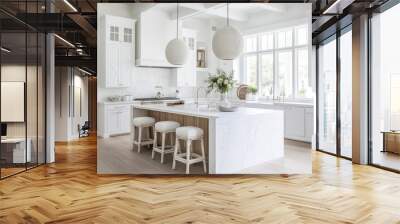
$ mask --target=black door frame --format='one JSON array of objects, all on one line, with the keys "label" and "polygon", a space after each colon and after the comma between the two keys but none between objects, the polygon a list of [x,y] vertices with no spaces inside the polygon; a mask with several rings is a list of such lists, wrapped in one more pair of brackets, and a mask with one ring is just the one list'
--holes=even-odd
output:
[{"label": "black door frame", "polygon": [[368,130],[368,165],[370,165],[378,168],[397,173],[400,173],[400,170],[395,169],[378,164],[373,164],[373,146],[372,133],[373,135],[372,126],[372,104],[373,106],[372,97],[373,90],[372,85],[372,53],[373,55],[372,46],[372,22],[373,16],[376,12],[377,14],[382,13],[398,4],[400,4],[400,0],[389,0],[377,8],[373,10],[368,11],[368,15],[367,28],[368,26],[367,35],[367,43],[368,47],[367,60],[368,66],[367,73],[368,91],[367,89],[368,95],[368,103],[367,108],[368,106],[367,116],[368,122],[367,126]]},{"label": "black door frame", "polygon": [[[330,36],[320,41],[316,46],[316,150],[324,153],[342,158],[349,160],[352,160],[352,158],[342,155],[341,150],[341,110],[340,106],[341,100],[340,93],[341,89],[340,88],[341,82],[340,47],[340,37],[347,32],[351,32],[352,28],[352,24],[351,23],[346,26],[342,28],[338,28],[337,32]],[[336,41],[336,59],[335,63],[336,63],[336,153],[329,152],[324,150],[319,147],[319,122],[320,124],[319,111],[320,99],[319,92],[320,88],[319,83],[319,51],[320,45],[331,41]]]}]

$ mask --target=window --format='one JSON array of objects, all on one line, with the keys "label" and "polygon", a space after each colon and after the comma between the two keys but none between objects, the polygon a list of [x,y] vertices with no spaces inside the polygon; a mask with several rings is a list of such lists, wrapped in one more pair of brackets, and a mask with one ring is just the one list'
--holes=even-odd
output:
[{"label": "window", "polygon": [[284,48],[291,47],[292,45],[292,30],[288,30],[286,31],[282,31],[278,32],[278,40],[277,38],[278,44],[278,48]]},{"label": "window", "polygon": [[393,27],[397,27],[400,20],[400,4],[398,4],[381,13],[374,14],[371,19],[371,62],[372,68],[369,82],[370,86],[370,97],[369,101],[370,107],[370,118],[369,129],[371,136],[370,160],[372,164],[400,171],[400,148],[398,143],[400,127],[400,67],[399,58],[400,46],[399,42],[400,36],[399,30]]},{"label": "window", "polygon": [[132,29],[128,28],[124,28],[124,42],[131,43],[132,41]]},{"label": "window", "polygon": [[272,98],[274,89],[273,86],[274,77],[273,76],[273,54],[271,53],[263,53],[265,54],[261,54],[260,58],[261,68],[260,92],[260,96],[268,98]]},{"label": "window", "polygon": [[257,55],[249,55],[245,57],[245,71],[247,75],[247,79],[246,82],[247,84],[256,86],[257,84]]},{"label": "window", "polygon": [[299,26],[301,27],[296,27],[295,30],[296,34],[295,37],[296,35],[295,44],[298,45],[306,45],[307,43],[307,38],[308,40],[307,35],[308,37],[307,32],[307,27],[305,26]]},{"label": "window", "polygon": [[285,98],[292,97],[293,92],[293,88],[292,86],[293,82],[292,77],[292,53],[293,52],[289,51],[278,52],[278,82],[277,95]]},{"label": "window", "polygon": [[245,47],[244,51],[247,52],[252,52],[256,51],[257,47],[257,36],[247,36],[249,37],[245,37]]},{"label": "window", "polygon": [[308,52],[307,48],[299,48],[295,50],[296,58],[295,56],[296,63],[296,67],[295,71],[297,72],[296,89],[296,97],[301,98],[312,98],[312,92],[310,76],[308,65],[309,61],[308,60]]},{"label": "window", "polygon": [[335,154],[337,153],[337,115],[336,111],[337,93],[336,88],[337,84],[336,75],[337,72],[336,67],[336,39],[320,45],[318,49],[318,62],[319,66],[318,77],[319,87],[318,94],[319,98],[318,107],[319,120],[318,125],[318,149],[327,152]]},{"label": "window", "polygon": [[260,46],[261,50],[269,50],[273,49],[273,33],[268,33],[264,34],[261,34],[260,37]]},{"label": "window", "polygon": [[119,41],[119,27],[115,26],[110,26],[110,40],[113,41]]},{"label": "window", "polygon": [[244,83],[255,86],[259,89],[258,93],[261,98],[269,99],[284,98],[310,99],[313,95],[309,65],[308,36],[308,29],[307,25],[303,25],[270,32],[263,32],[249,35],[244,37],[244,53],[240,61],[243,73],[241,79]]}]

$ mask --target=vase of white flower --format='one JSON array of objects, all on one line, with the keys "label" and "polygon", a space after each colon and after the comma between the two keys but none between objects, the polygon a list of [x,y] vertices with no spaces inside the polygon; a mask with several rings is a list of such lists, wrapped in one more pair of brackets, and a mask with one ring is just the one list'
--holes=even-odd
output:
[{"label": "vase of white flower", "polygon": [[208,92],[218,92],[220,95],[220,104],[225,106],[229,106],[230,104],[228,99],[228,95],[229,91],[233,88],[235,81],[233,78],[233,71],[232,71],[228,73],[222,70],[218,69],[216,74],[212,75],[210,74],[207,81],[208,85]]}]

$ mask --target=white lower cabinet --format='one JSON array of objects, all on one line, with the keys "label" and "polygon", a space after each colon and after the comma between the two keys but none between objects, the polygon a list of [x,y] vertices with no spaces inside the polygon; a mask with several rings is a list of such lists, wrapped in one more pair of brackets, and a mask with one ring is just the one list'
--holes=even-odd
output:
[{"label": "white lower cabinet", "polygon": [[106,138],[113,135],[125,134],[130,132],[130,123],[131,125],[130,118],[131,112],[130,105],[110,105],[104,104],[100,107],[99,120],[98,122],[99,126],[99,136]]},{"label": "white lower cabinet", "polygon": [[285,112],[285,138],[293,140],[308,142],[312,142],[312,137],[314,130],[314,122],[313,107],[307,106],[284,105],[283,108]]},{"label": "white lower cabinet", "polygon": [[308,105],[297,105],[281,103],[262,104],[254,103],[248,103],[246,107],[251,107],[268,109],[279,110],[284,110],[284,123],[285,121],[284,129],[285,127],[284,134],[286,139],[288,139],[307,142],[311,142],[314,130],[314,120],[313,107]]},{"label": "white lower cabinet", "polygon": [[305,111],[305,139],[309,140],[311,143],[313,135],[314,131],[314,119],[313,108],[306,108]]},{"label": "white lower cabinet", "polygon": [[302,140],[305,138],[305,108],[289,106],[288,106],[284,108],[285,112],[285,137],[289,139]]}]

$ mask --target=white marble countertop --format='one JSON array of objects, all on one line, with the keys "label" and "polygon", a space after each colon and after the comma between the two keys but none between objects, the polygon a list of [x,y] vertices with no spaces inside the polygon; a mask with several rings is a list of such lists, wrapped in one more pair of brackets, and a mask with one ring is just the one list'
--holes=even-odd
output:
[{"label": "white marble countertop", "polygon": [[183,115],[199,117],[208,118],[228,117],[243,116],[247,116],[261,114],[276,113],[278,110],[272,110],[256,108],[239,107],[237,111],[233,112],[222,112],[215,110],[210,109],[207,105],[201,105],[198,107],[194,104],[188,104],[168,106],[164,104],[148,104],[144,105],[140,104],[134,104],[133,107],[139,109],[149,110],[163,112],[179,114]]},{"label": "white marble countertop", "polygon": [[[288,105],[306,107],[314,107],[313,103],[309,102],[285,101],[265,101],[259,100],[255,101],[235,100],[231,100],[231,102],[235,104],[248,105],[264,105],[268,106],[279,105],[283,105],[281,106]],[[134,104],[138,104],[142,101],[115,101],[113,102],[109,101],[106,101],[102,102],[98,102],[105,105],[115,105]],[[199,102],[205,103],[209,101],[213,101],[217,102],[219,100],[217,99],[201,98],[200,97]],[[180,100],[184,100],[185,102],[192,103],[196,101],[196,99],[192,98],[183,98]],[[163,100],[160,102],[170,102],[177,101],[179,100]]]},{"label": "white marble countertop", "polygon": [[[129,104],[127,105],[132,104],[139,104],[144,101],[136,100],[132,100],[134,101],[108,101],[98,102],[105,105],[120,105]],[[147,101],[147,103],[154,102],[158,102],[162,103],[163,102],[171,102],[180,101],[176,99],[171,99],[169,100],[163,100],[151,101]],[[146,102],[145,100],[144,102]]]}]

